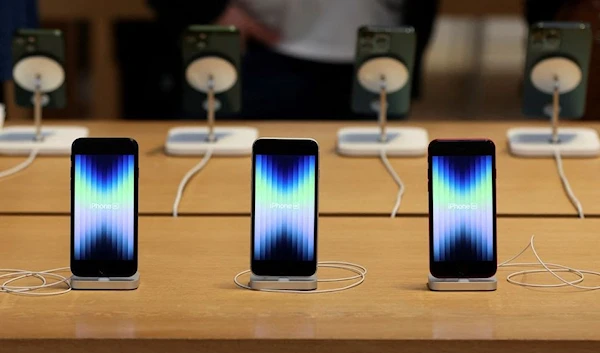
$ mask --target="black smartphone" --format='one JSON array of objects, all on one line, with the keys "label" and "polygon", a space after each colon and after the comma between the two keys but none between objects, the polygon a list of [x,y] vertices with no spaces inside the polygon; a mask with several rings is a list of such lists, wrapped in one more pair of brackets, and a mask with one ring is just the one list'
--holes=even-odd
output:
[{"label": "black smartphone", "polygon": [[523,96],[523,114],[527,116],[546,118],[552,113],[552,95],[541,91],[535,87],[531,79],[531,74],[536,64],[545,59],[555,57],[565,58],[571,60],[579,66],[582,74],[580,84],[571,91],[561,94],[559,100],[561,118],[581,118],[585,112],[587,84],[593,37],[592,31],[589,24],[577,22],[543,22],[534,24],[530,29],[528,37]]},{"label": "black smartphone", "polygon": [[[22,59],[33,56],[43,56],[54,60],[64,68],[65,62],[65,45],[62,31],[55,29],[18,29],[13,36],[12,45],[12,55],[13,67]],[[44,108],[63,108],[66,104],[66,85],[63,81],[62,85],[53,91],[44,93],[48,98],[44,103]],[[33,93],[21,88],[15,81],[15,94],[16,104],[23,107],[33,107]]]},{"label": "black smartphone", "polygon": [[487,278],[496,274],[497,264],[496,235],[496,211],[495,144],[490,140],[433,140],[428,148],[429,231],[430,274],[438,278]]},{"label": "black smartphone", "polygon": [[397,91],[389,94],[387,98],[388,113],[389,117],[403,117],[409,112],[410,108],[412,73],[415,59],[416,45],[416,36],[414,28],[409,26],[403,27],[364,26],[358,29],[354,69],[354,77],[352,95],[352,108],[355,113],[362,114],[374,114],[378,108],[379,100],[379,94],[367,90],[359,83],[358,73],[362,65],[369,60],[374,58],[385,57],[393,58],[403,63],[408,71],[409,78],[404,87]]},{"label": "black smartphone", "polygon": [[[237,79],[231,88],[224,92],[215,94],[216,106],[218,113],[237,113],[241,108],[241,76],[240,72],[241,58],[241,39],[239,30],[232,26],[200,25],[192,25],[185,30],[182,36],[182,50],[184,70],[193,62],[197,59],[209,57],[215,57],[224,59],[234,66],[237,73]],[[205,103],[207,99],[207,95],[191,87],[185,79],[183,96],[184,102],[184,109],[191,113],[200,113],[205,111]]]},{"label": "black smartphone", "polygon": [[128,138],[81,138],[73,141],[71,160],[71,270],[74,275],[84,277],[128,277],[137,273],[138,261],[138,145],[135,140]]},{"label": "black smartphone", "polygon": [[310,276],[316,273],[317,265],[318,196],[319,160],[319,147],[315,140],[305,139],[261,138],[255,141],[253,148],[252,187],[251,244],[251,269],[254,274],[264,276]]}]

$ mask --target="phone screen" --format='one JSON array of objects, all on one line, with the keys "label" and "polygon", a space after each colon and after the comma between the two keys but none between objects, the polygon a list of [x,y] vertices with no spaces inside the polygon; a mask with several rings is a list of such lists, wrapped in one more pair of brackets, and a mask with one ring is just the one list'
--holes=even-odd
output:
[{"label": "phone screen", "polygon": [[255,182],[254,260],[307,261],[314,261],[315,224],[316,162],[316,156],[280,155],[256,155]]},{"label": "phone screen", "polygon": [[108,261],[130,261],[135,259],[135,220],[137,216],[135,208],[135,188],[136,176],[135,155],[131,154],[120,155],[86,154],[74,154],[73,159],[74,165],[73,176],[73,260]]},{"label": "phone screen", "polygon": [[312,275],[316,269],[317,207],[318,157],[315,146],[315,153],[309,152],[302,154],[302,148],[295,152],[299,154],[276,154],[258,153],[254,154],[254,180],[252,232],[252,269],[255,274],[274,275]]},{"label": "phone screen", "polygon": [[[441,142],[435,146],[443,153],[430,155],[430,263],[432,274],[438,277],[490,277],[496,272],[496,222],[495,189],[495,167],[493,142],[460,142],[456,145]],[[454,153],[453,149],[463,153]]]}]

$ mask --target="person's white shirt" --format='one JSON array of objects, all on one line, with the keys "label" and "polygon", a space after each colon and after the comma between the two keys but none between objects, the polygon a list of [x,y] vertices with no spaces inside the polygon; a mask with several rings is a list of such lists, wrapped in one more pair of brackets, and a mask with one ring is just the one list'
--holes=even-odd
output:
[{"label": "person's white shirt", "polygon": [[237,0],[237,3],[257,19],[278,32],[282,39],[273,49],[278,52],[293,57],[321,62],[342,63],[349,63],[353,61],[354,57],[356,38],[358,27],[365,25],[379,25],[390,26],[397,25],[399,20],[399,14],[386,6],[386,2],[393,1],[397,6],[403,0]]}]

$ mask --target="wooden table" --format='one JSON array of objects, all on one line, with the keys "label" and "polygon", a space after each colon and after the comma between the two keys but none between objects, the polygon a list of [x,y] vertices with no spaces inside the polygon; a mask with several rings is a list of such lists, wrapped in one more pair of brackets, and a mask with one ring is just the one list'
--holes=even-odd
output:
[{"label": "wooden table", "polygon": [[[341,127],[362,124],[358,123],[314,122],[250,122],[248,124],[258,127],[262,136],[292,136],[313,137],[319,141],[321,148],[321,179],[320,206],[323,214],[349,215],[354,214],[389,215],[396,197],[397,187],[378,158],[360,158],[340,157],[335,152],[336,131]],[[490,137],[496,142],[498,179],[497,188],[499,215],[575,215],[575,210],[564,194],[553,159],[521,159],[510,156],[507,151],[505,134],[508,127],[523,125],[523,122],[438,122],[414,120],[393,125],[401,126],[408,124],[427,128],[431,138],[450,137]],[[86,123],[93,136],[132,136],[140,142],[140,212],[144,214],[170,214],[178,184],[185,173],[199,161],[200,157],[166,157],[162,150],[168,128],[186,123],[160,122],[106,122],[102,123]],[[250,209],[250,177],[251,161],[249,157],[226,158],[216,157],[209,162],[208,166],[189,183],[180,207],[181,214],[246,215]],[[5,202],[0,202],[0,214],[46,213],[65,214],[69,212],[69,159],[64,157],[39,157],[31,167],[15,176],[0,180],[0,194]],[[407,186],[400,212],[405,215],[426,214],[428,205],[426,185],[427,162],[425,157],[413,158],[392,158],[391,163]],[[564,161],[565,170],[574,191],[581,200],[587,215],[600,215],[600,190],[597,177],[600,173],[600,159],[574,159]],[[25,159],[0,156],[0,171],[13,166]],[[598,123],[586,123],[590,126],[600,127]],[[524,125],[541,125],[529,121]]]},{"label": "wooden table", "polygon": [[[319,260],[344,260],[364,264],[369,271],[366,283],[352,290],[334,294],[302,295],[249,292],[235,287],[231,279],[237,272],[247,268],[249,260],[249,217],[140,217],[140,289],[131,292],[81,291],[54,297],[34,298],[0,293],[0,351],[69,352],[143,351],[272,352],[324,351],[331,352],[508,352],[513,351],[550,352],[568,349],[572,352],[597,352],[600,348],[600,312],[597,292],[575,291],[567,288],[552,290],[531,290],[509,284],[504,279],[512,270],[500,269],[498,291],[486,293],[437,293],[426,290],[427,260],[427,217],[390,219],[329,217],[320,219]],[[600,219],[511,219],[499,219],[499,260],[505,259],[515,254],[527,244],[532,233],[537,234],[537,249],[545,260],[586,269],[600,269],[600,258],[596,253]],[[42,270],[68,265],[69,251],[69,219],[65,216],[5,216],[0,218],[2,241],[0,252],[1,266]],[[329,269],[319,273],[321,278],[342,275]],[[585,285],[600,285],[600,280],[592,278]],[[548,275],[538,280],[552,280]],[[528,253],[524,260],[533,260]]]}]

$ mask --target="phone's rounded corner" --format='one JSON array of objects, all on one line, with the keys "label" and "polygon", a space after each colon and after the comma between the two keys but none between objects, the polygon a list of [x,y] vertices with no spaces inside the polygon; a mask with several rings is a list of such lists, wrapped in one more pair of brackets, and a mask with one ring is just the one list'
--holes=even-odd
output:
[{"label": "phone's rounded corner", "polygon": [[88,137],[77,137],[71,144],[71,149],[72,151],[77,148],[79,144],[83,143],[87,138]]},{"label": "phone's rounded corner", "polygon": [[256,138],[252,144],[252,150],[254,151],[257,147],[258,146],[261,144],[264,139],[265,138],[259,137],[257,139]]},{"label": "phone's rounded corner", "polygon": [[318,153],[320,146],[317,140],[313,138],[307,138],[306,140],[314,145],[313,147],[317,150]]},{"label": "phone's rounded corner", "polygon": [[428,152],[428,154],[430,154],[432,153],[434,148],[439,144],[440,140],[441,139],[434,139],[429,142],[427,150]]}]

